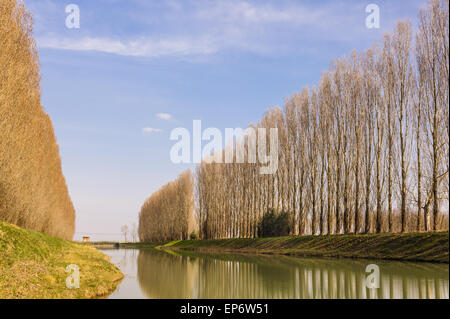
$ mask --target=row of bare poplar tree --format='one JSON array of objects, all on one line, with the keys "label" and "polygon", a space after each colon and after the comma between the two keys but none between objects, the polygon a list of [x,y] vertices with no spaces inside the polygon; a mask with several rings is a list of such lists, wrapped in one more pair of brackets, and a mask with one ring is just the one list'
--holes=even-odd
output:
[{"label": "row of bare poplar tree", "polygon": [[354,52],[349,56],[335,60],[328,71],[323,73],[319,85],[310,89],[304,88],[286,100],[284,108],[271,108],[255,127],[277,128],[279,137],[279,165],[274,175],[261,175],[257,164],[235,164],[201,163],[196,170],[196,193],[199,234],[202,238],[257,237],[257,223],[268,209],[287,212],[290,217],[290,231],[292,235],[351,233],[431,231],[448,229],[449,161],[449,123],[448,119],[449,101],[449,0],[431,0],[419,14],[419,25],[414,37],[410,22],[399,22],[392,34],[385,35],[383,43],[372,47],[362,54]]},{"label": "row of bare poplar tree", "polygon": [[189,238],[190,232],[194,230],[195,225],[194,216],[194,178],[191,171],[187,170],[178,176],[176,180],[167,184],[151,195],[142,206],[139,216],[139,224],[138,231],[140,242],[153,242],[173,240],[184,240]]},{"label": "row of bare poplar tree", "polygon": [[62,172],[59,151],[51,121],[40,104],[40,87],[39,60],[32,32],[32,20],[22,1],[12,0],[0,0],[0,220],[27,228],[46,232],[47,234],[67,239],[72,239],[75,225],[75,213]]}]

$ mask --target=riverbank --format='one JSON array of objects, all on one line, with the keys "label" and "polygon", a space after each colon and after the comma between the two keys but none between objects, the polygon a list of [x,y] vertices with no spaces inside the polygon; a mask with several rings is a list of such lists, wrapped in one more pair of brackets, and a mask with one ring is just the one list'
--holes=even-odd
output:
[{"label": "riverbank", "polygon": [[[101,298],[113,292],[124,276],[119,269],[109,262],[109,257],[96,249],[85,245],[52,237],[40,232],[23,229],[0,221],[0,299],[7,298],[65,298]],[[70,289],[66,287],[66,278],[71,274],[66,271],[66,267],[72,264],[79,266],[80,277],[80,289]]]},{"label": "riverbank", "polygon": [[167,250],[187,250],[203,252],[227,253],[280,254],[301,257],[321,257],[377,259],[449,263],[449,232],[440,233],[383,234],[334,235],[316,236],[284,237],[268,238],[240,239],[198,240],[175,241],[163,243],[141,243],[121,245],[123,247],[150,248],[154,247]]}]

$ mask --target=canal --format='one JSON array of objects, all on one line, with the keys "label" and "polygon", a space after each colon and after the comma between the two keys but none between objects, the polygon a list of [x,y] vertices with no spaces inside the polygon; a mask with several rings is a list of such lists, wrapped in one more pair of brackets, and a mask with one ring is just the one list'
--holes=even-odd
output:
[{"label": "canal", "polygon": [[[314,258],[297,258],[285,256],[263,255],[251,255],[211,254],[164,251],[153,249],[106,249],[102,251],[112,257],[111,261],[119,267],[125,276],[118,288],[108,298],[162,298],[166,299],[177,298],[293,298],[297,299],[322,298],[330,299],[405,298],[419,298],[428,299],[449,298],[449,264],[420,263],[378,260]],[[371,264],[376,265],[379,271],[379,288],[367,288],[366,279],[370,272],[366,272],[366,267]]]}]

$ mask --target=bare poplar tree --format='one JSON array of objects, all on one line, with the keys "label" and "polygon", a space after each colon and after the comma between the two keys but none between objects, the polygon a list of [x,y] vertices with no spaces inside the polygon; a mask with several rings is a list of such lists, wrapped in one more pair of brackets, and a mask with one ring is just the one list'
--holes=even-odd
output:
[{"label": "bare poplar tree", "polygon": [[[412,48],[410,22],[398,22],[393,34],[384,36],[381,51],[376,45],[359,56],[356,52],[334,61],[328,71],[323,73],[318,87],[310,90],[306,87],[285,100],[284,110],[276,107],[268,110],[254,128],[277,128],[279,133],[279,167],[274,175],[260,175],[256,163],[238,163],[222,164],[202,162],[196,169],[196,196],[199,233],[201,238],[256,237],[258,224],[264,213],[271,209],[289,212],[290,235],[345,233],[422,230],[421,213],[425,230],[437,230],[441,205],[448,202],[448,159],[449,155],[448,90],[448,1],[431,0],[420,14],[420,25],[416,37],[416,50]],[[418,213],[414,222],[409,217],[414,210]]]}]

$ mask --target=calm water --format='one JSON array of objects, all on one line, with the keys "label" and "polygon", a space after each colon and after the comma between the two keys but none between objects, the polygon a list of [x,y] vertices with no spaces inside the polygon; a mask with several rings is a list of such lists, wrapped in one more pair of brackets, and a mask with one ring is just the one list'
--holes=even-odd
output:
[{"label": "calm water", "polygon": [[[140,250],[136,249],[103,250],[126,276],[116,290],[108,298],[302,298],[449,298],[449,265],[441,264],[340,259],[297,258],[281,256],[220,255],[165,252],[151,249]],[[380,289],[365,288],[366,268],[367,264],[377,264],[380,270]]]}]

